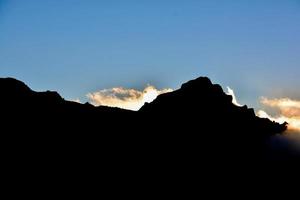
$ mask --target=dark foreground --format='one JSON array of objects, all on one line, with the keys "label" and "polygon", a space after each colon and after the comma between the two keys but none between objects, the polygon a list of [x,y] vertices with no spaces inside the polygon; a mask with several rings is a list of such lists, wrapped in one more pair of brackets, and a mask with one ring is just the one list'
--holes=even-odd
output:
[{"label": "dark foreground", "polygon": [[100,169],[109,172],[128,173],[128,171],[179,170],[192,170],[201,166],[216,162],[262,162],[274,160],[295,161],[299,157],[290,150],[276,150],[267,145],[270,138],[285,131],[287,124],[280,124],[256,117],[253,109],[246,108],[248,106],[239,107],[232,104],[232,97],[225,94],[220,86],[212,83],[208,78],[202,77],[183,84],[179,90],[161,95],[150,104],[146,104],[137,112],[100,106],[96,107],[89,104],[82,104],[66,101],[57,92],[34,92],[22,82],[10,78],[0,79],[1,96],[0,100],[1,120],[1,133],[5,147],[4,152],[9,168],[18,171],[19,167],[37,170],[46,169],[84,170],[88,172]]}]

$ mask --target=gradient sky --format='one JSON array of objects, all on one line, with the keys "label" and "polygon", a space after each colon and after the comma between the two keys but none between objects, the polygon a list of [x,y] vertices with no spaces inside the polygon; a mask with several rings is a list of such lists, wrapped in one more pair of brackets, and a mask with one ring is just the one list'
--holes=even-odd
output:
[{"label": "gradient sky", "polygon": [[83,98],[87,93],[102,89],[118,86],[138,88],[143,88],[148,82],[159,88],[178,88],[182,82],[204,75],[209,77],[215,82],[233,88],[240,102],[255,107],[260,96],[273,97],[287,97],[299,99],[300,73],[300,0],[150,0],[12,0],[0,0],[0,77],[10,76],[22,80],[35,90],[57,90],[67,99]]}]

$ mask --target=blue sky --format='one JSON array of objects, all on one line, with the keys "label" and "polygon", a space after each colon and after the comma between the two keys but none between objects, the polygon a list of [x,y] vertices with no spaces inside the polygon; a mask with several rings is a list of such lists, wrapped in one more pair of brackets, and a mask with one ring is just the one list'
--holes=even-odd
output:
[{"label": "blue sky", "polygon": [[25,0],[0,0],[0,77],[10,76],[20,79],[36,90],[57,90],[67,99],[83,98],[87,93],[102,89],[118,86],[138,88],[143,88],[148,82],[160,88],[178,88],[182,82],[201,76],[208,76],[215,82],[233,88],[241,102],[255,107],[260,96],[275,97],[288,97],[300,100],[299,88],[300,84],[300,0],[151,0]]}]

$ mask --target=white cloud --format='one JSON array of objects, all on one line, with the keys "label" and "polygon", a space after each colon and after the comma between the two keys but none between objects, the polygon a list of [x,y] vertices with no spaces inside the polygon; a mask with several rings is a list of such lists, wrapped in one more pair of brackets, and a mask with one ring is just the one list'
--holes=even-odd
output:
[{"label": "white cloud", "polygon": [[227,86],[227,92],[226,93],[227,95],[231,95],[232,97],[232,103],[238,106],[242,106],[242,105],[238,103],[234,92],[232,88],[231,90],[231,88]]},{"label": "white cloud", "polygon": [[290,130],[294,130],[300,132],[300,101],[294,100],[287,98],[273,99],[269,99],[264,97],[262,98],[261,99],[261,103],[265,105],[273,108],[277,110],[278,112],[279,113],[275,116],[271,116],[264,111],[262,110],[258,111],[258,116],[265,118],[268,118],[274,121],[281,123],[285,122],[285,121],[289,123],[288,127],[289,127]]},{"label": "white cloud", "polygon": [[[270,99],[263,97],[262,97],[260,102],[264,105],[273,108],[276,112],[277,110],[278,114],[274,116],[272,116],[265,111],[260,109],[257,113],[258,116],[262,118],[267,118],[271,120],[280,123],[288,122],[288,126],[289,132],[300,132],[300,101],[294,100],[288,98]],[[233,90],[229,87],[227,87],[227,94],[232,96],[232,103],[238,106],[242,106],[238,102],[235,95]]]},{"label": "white cloud", "polygon": [[82,103],[79,98],[75,99],[71,99],[70,101],[78,103]]},{"label": "white cloud", "polygon": [[98,106],[100,105],[113,107],[117,107],[125,109],[134,110],[138,110],[143,106],[145,102],[152,102],[158,95],[169,92],[174,91],[171,89],[165,89],[159,90],[154,87],[154,86],[149,85],[142,91],[141,91],[133,89],[127,89],[122,87],[118,87],[109,89],[105,89],[92,93],[87,94],[87,97],[92,104]]}]

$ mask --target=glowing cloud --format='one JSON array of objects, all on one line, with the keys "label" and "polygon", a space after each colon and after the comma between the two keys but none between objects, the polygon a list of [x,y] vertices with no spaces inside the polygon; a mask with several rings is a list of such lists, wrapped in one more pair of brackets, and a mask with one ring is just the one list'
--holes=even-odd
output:
[{"label": "glowing cloud", "polygon": [[268,115],[265,111],[261,110],[257,112],[258,116],[264,118],[268,118],[272,120],[280,123],[287,122],[289,123],[288,127],[290,130],[294,130],[300,132],[300,101],[292,100],[288,98],[272,99],[264,98],[264,97],[261,99],[261,103],[267,106],[269,106],[278,110],[278,115],[274,116],[275,117]]},{"label": "glowing cloud", "polygon": [[113,88],[111,89],[107,89],[101,90],[97,92],[87,94],[87,97],[92,104],[97,106],[101,105],[106,106],[123,108],[124,109],[135,110],[139,110],[144,104],[146,102],[150,103],[151,102],[159,95],[165,93],[173,91],[172,89],[165,89],[159,90],[154,87],[154,86],[149,85],[142,91],[141,91],[133,89],[128,89],[120,87]]},{"label": "glowing cloud", "polygon": [[[264,105],[271,107],[278,111],[278,113],[276,116],[272,116],[263,110],[259,110],[257,113],[258,116],[262,118],[267,118],[271,120],[280,123],[288,122],[288,129],[291,131],[296,132],[300,132],[300,101],[294,100],[292,100],[288,98],[272,99],[267,99],[269,98],[262,97],[260,102]],[[232,103],[238,106],[242,106],[238,102],[235,95],[234,91],[229,87],[227,87],[227,94],[232,96]]]},{"label": "glowing cloud", "polygon": [[231,95],[232,97],[232,103],[238,106],[242,106],[242,105],[238,103],[234,92],[232,88],[231,90],[231,88],[227,86],[227,92],[226,93],[227,95]]},{"label": "glowing cloud", "polygon": [[81,99],[76,98],[78,99],[72,99],[68,101],[70,101],[78,103],[83,103],[79,100]]}]

